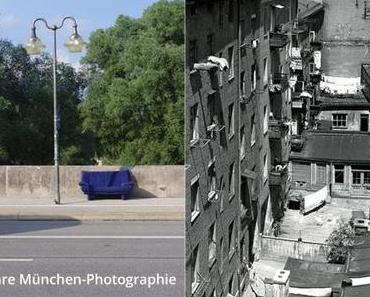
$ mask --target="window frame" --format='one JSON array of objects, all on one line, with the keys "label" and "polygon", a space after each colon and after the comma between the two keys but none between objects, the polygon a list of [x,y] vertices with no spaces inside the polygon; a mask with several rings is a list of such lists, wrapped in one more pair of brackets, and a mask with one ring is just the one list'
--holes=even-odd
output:
[{"label": "window frame", "polygon": [[191,213],[191,222],[194,222],[195,220],[199,215],[201,210],[200,195],[199,175],[195,176],[191,182],[191,188],[190,186],[191,195],[191,209],[190,207]]},{"label": "window frame", "polygon": [[209,267],[212,267],[216,260],[217,256],[217,250],[216,231],[216,225],[214,222],[210,227],[208,231],[208,263]]},{"label": "window frame", "polygon": [[[347,129],[348,127],[348,114],[344,113],[333,113],[332,116],[332,125],[333,129]],[[338,117],[345,117],[343,118],[342,119]],[[343,124],[344,122],[344,126]]]},{"label": "window frame", "polygon": [[251,147],[252,147],[256,144],[257,140],[256,126],[255,119],[255,115],[252,115],[251,122],[251,141],[250,139]]},{"label": "window frame", "polygon": [[228,192],[229,200],[231,200],[235,195],[235,164],[236,163],[232,162],[229,167],[229,177],[228,182],[229,180],[229,187]]},{"label": "window frame", "polygon": [[228,79],[228,80],[232,80],[233,79],[235,75],[234,66],[235,53],[234,52],[234,46],[230,46],[228,49],[229,68]]},{"label": "window frame", "polygon": [[[343,165],[334,165],[334,183],[337,184],[344,184],[344,179],[345,169]],[[337,181],[337,178],[340,177],[336,174],[341,174],[341,176],[340,180],[343,180],[341,181]]]},{"label": "window frame", "polygon": [[199,112],[199,105],[200,104],[196,103],[194,105],[190,107],[190,115],[191,119],[190,123],[191,127],[191,142],[195,142],[199,140],[200,138],[200,131]]},{"label": "window frame", "polygon": [[235,133],[235,107],[234,103],[231,103],[228,107],[228,135],[229,139],[233,137]]}]

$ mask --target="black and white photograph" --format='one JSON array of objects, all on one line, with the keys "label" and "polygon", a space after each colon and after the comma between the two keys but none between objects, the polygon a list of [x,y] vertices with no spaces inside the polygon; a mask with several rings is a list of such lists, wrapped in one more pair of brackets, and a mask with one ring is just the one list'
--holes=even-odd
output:
[{"label": "black and white photograph", "polygon": [[370,216],[370,136],[369,132],[370,96],[370,2],[361,0],[274,0],[268,1],[246,0],[186,0],[185,121],[185,176],[186,216],[185,223],[186,297],[309,297],[370,297]]}]

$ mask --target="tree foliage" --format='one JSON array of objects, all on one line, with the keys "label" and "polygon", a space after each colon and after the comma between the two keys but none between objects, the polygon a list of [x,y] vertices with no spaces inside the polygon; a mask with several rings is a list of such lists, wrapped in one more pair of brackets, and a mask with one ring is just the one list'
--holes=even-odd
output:
[{"label": "tree foliage", "polygon": [[149,7],[140,19],[134,19],[124,16],[118,16],[115,25],[105,30],[97,30],[91,35],[87,54],[83,61],[89,80],[86,97],[81,106],[84,128],[96,134],[98,141],[98,155],[108,163],[133,164],[181,164],[183,160],[183,70],[184,43],[183,22],[183,1],[165,1],[161,0]]},{"label": "tree foliage", "polygon": [[346,260],[348,252],[350,248],[353,244],[355,234],[351,226],[347,223],[340,223],[339,227],[331,233],[329,237],[326,241],[327,245],[328,243],[327,259],[329,263],[344,264]]},{"label": "tree foliage", "polygon": [[[31,60],[23,48],[14,45],[8,41],[0,40],[0,164],[24,165],[53,164],[53,100],[52,77],[52,60],[46,55]],[[60,62],[58,68],[58,100],[61,119],[60,142],[60,158],[62,164],[82,164],[91,163],[94,151],[90,135],[82,133],[82,121],[78,111],[78,106],[80,102],[80,93],[83,81],[73,68]]]}]

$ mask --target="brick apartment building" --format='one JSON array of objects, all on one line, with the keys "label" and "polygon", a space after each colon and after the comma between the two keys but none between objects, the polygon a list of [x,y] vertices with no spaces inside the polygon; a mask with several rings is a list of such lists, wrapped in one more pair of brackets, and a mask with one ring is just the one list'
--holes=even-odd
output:
[{"label": "brick apartment building", "polygon": [[287,164],[290,151],[291,111],[290,63],[293,21],[297,14],[297,0],[264,1],[252,0],[186,0],[186,9],[186,155],[186,296],[240,296],[249,286],[249,267],[259,256],[259,233],[271,233],[274,218],[281,216],[283,203],[289,187]]}]

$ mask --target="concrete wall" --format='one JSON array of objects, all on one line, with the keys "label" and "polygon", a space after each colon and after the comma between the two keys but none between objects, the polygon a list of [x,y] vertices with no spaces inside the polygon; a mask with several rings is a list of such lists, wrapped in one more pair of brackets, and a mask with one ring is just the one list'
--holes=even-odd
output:
[{"label": "concrete wall", "polygon": [[[16,198],[17,197],[32,198],[49,197],[53,190],[53,166],[0,166],[0,197]],[[132,195],[134,197],[142,197],[178,198],[184,197],[184,166],[136,166],[131,168],[137,184]],[[80,174],[82,170],[100,171],[107,170],[118,170],[120,166],[60,166],[60,184],[62,197],[82,197],[84,196],[79,187]]]},{"label": "concrete wall", "polygon": [[290,257],[310,261],[326,261],[325,251],[326,245],[318,243],[313,242],[303,241],[299,242],[295,240],[277,237],[262,236],[261,241],[262,254],[262,258],[265,259],[281,257]]},{"label": "concrete wall", "polygon": [[[351,131],[360,131],[361,116],[362,114],[367,115],[369,115],[370,113],[368,110],[324,110],[319,113],[318,118],[320,120],[332,121],[332,118],[333,114],[347,114],[347,128],[345,129],[334,129],[332,130],[337,130],[344,131],[342,130]],[[370,131],[370,122],[369,120],[368,131]]]},{"label": "concrete wall", "polygon": [[356,1],[342,0],[324,0],[325,10],[325,14],[323,28],[323,36],[324,46],[322,50],[322,68],[326,75],[349,77],[356,77],[360,76],[360,66],[364,61],[368,61],[370,57],[368,48],[369,46],[368,40],[370,40],[370,20],[363,18],[364,8],[364,1],[358,1],[359,5],[355,5]]}]

